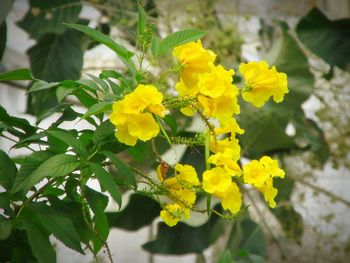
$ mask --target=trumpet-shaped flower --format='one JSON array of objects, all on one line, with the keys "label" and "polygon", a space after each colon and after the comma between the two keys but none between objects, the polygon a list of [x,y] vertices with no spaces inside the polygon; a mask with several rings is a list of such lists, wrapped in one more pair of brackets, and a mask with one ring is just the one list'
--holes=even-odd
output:
[{"label": "trumpet-shaped flower", "polygon": [[217,166],[220,166],[226,169],[227,172],[232,176],[240,176],[242,173],[240,166],[236,163],[238,162],[232,159],[232,154],[231,154],[229,149],[228,149],[224,151],[224,153],[219,152],[209,157],[208,162]]},{"label": "trumpet-shaped flower", "polygon": [[278,190],[277,189],[273,187],[273,182],[271,177],[270,179],[265,182],[265,184],[260,187],[258,187],[258,190],[263,193],[265,201],[268,202],[268,203],[271,208],[275,208],[276,207],[276,203],[274,199],[276,196],[278,192]]},{"label": "trumpet-shaped flower", "polygon": [[240,211],[240,210],[242,203],[242,195],[236,183],[232,182],[229,186],[227,190],[224,192],[220,192],[213,194],[221,199],[222,199],[222,207],[226,210],[230,210],[230,212],[234,214]]},{"label": "trumpet-shaped flower", "polygon": [[189,218],[189,213],[188,209],[185,209],[177,204],[169,204],[164,207],[164,209],[160,212],[160,216],[165,223],[169,226],[171,227],[176,225],[181,219],[183,217],[187,219]]},{"label": "trumpet-shaped flower", "polygon": [[178,173],[176,174],[176,178],[181,182],[179,183],[183,183],[190,187],[192,186],[196,186],[200,184],[197,174],[193,166],[189,165],[182,165],[178,163],[175,165],[175,169]]},{"label": "trumpet-shaped flower", "polygon": [[220,123],[220,127],[215,128],[215,134],[219,135],[222,134],[231,133],[232,138],[236,134],[242,134],[244,133],[244,129],[240,128],[235,118],[230,118],[230,119],[222,123]]},{"label": "trumpet-shaped flower", "polygon": [[256,160],[252,160],[250,163],[246,164],[243,166],[244,180],[245,183],[251,184],[257,187],[259,187],[263,186],[266,181],[270,178],[270,174],[267,168],[260,163],[260,162]]},{"label": "trumpet-shaped flower", "polygon": [[260,163],[265,166],[268,170],[272,177],[277,177],[284,178],[285,174],[285,172],[281,169],[279,167],[278,162],[277,160],[273,160],[271,157],[267,156],[264,156],[259,159]]},{"label": "trumpet-shaped flower", "polygon": [[235,161],[236,163],[240,158],[240,147],[238,139],[234,138],[226,138],[222,140],[217,140],[214,138],[210,140],[210,150],[215,153],[225,153],[225,156]]},{"label": "trumpet-shaped flower", "polygon": [[243,63],[239,66],[239,71],[243,76],[245,80],[245,87],[242,96],[247,102],[251,102],[254,106],[259,107],[263,106],[269,99],[272,95],[275,102],[281,102],[283,99],[285,94],[288,93],[287,80],[287,75],[284,73],[278,73],[274,65],[270,70],[267,61],[263,61],[259,62],[255,62]]}]

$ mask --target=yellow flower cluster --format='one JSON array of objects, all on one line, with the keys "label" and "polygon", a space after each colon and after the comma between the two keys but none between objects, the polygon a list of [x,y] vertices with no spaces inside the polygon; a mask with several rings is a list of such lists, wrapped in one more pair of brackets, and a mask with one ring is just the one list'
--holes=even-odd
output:
[{"label": "yellow flower cluster", "polygon": [[287,75],[284,73],[278,73],[274,65],[270,70],[267,61],[262,61],[258,62],[251,62],[246,64],[242,63],[239,67],[239,71],[243,76],[245,80],[245,87],[243,90],[242,96],[244,100],[251,103],[257,107],[261,107],[268,101],[271,96],[273,96],[274,101],[278,103],[282,101],[286,93],[288,93],[287,80]]},{"label": "yellow flower cluster", "polygon": [[163,97],[162,93],[157,90],[153,85],[143,85],[139,84],[134,91],[124,97],[124,99],[117,101],[113,104],[112,112],[110,116],[110,120],[116,127],[116,131],[115,135],[118,140],[123,143],[132,146],[136,144],[137,140],[147,141],[159,134],[159,126],[152,114],[162,117],[164,117],[167,112],[166,108],[162,105]]},{"label": "yellow flower cluster", "polygon": [[270,207],[274,208],[277,205],[274,199],[277,194],[277,189],[273,187],[273,178],[276,177],[284,178],[285,174],[283,170],[279,168],[278,161],[274,160],[267,156],[263,156],[259,161],[253,159],[250,163],[243,165],[244,181],[246,183],[255,186],[258,190],[264,194],[264,199],[268,202]]},{"label": "yellow flower cluster", "polygon": [[182,165],[177,163],[174,168],[175,172],[175,176],[169,178],[164,180],[161,174],[161,169],[157,169],[158,177],[162,182],[168,191],[168,197],[175,203],[167,204],[161,212],[160,216],[163,220],[168,226],[174,226],[179,221],[183,218],[188,219],[190,211],[194,204],[196,199],[196,194],[195,190],[200,184],[197,174],[195,170],[192,166],[188,165]]}]

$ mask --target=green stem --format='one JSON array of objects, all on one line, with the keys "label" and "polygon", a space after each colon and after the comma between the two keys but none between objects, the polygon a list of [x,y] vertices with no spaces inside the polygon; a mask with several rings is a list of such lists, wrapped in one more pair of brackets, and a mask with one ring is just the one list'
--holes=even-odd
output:
[{"label": "green stem", "polygon": [[170,139],[167,133],[162,125],[162,124],[159,117],[157,116],[155,116],[155,118],[159,126],[162,133],[166,139],[170,146],[172,146],[171,140]]},{"label": "green stem", "polygon": [[[205,164],[206,170],[210,170],[210,165],[209,161],[210,153],[210,133],[209,128],[207,132],[206,132],[205,149]],[[207,194],[207,207],[208,215],[210,215],[211,207],[211,201],[212,197],[211,194]]]}]

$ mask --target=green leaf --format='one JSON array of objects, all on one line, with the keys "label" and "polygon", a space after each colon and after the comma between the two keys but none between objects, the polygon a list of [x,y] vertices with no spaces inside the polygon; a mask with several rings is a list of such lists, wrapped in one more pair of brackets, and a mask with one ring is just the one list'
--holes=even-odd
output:
[{"label": "green leaf", "polygon": [[56,130],[49,130],[45,132],[50,135],[55,137],[64,143],[72,147],[77,154],[83,157],[87,157],[88,155],[88,153],[84,145],[81,141],[71,134],[65,131],[61,130],[62,131]]},{"label": "green leaf", "polygon": [[88,111],[81,117],[84,119],[93,115],[97,115],[98,114],[103,113],[112,109],[112,106],[113,102],[99,102],[89,107]]},{"label": "green leaf", "polygon": [[[14,0],[2,0],[0,12],[0,24],[2,24],[2,23],[5,19],[7,15],[11,9],[14,2]],[[1,57],[0,55],[0,59],[1,61]]]},{"label": "green leaf", "polygon": [[94,163],[91,163],[90,166],[92,170],[99,182],[102,188],[106,189],[111,195],[114,200],[116,201],[119,206],[120,207],[122,203],[122,195],[118,186],[114,181],[112,175],[109,173],[102,167],[98,164]]},{"label": "green leaf", "polygon": [[233,261],[233,260],[230,250],[225,250],[224,252],[220,254],[218,261],[218,263],[232,263]]},{"label": "green leaf", "polygon": [[119,56],[125,59],[127,59],[131,58],[134,54],[121,45],[112,40],[110,37],[96,30],[84,25],[78,24],[71,24],[65,23],[65,25],[84,33],[100,43],[103,44],[111,49]]},{"label": "green leaf", "polygon": [[112,135],[114,140],[114,137],[115,127],[109,120],[105,120],[107,121],[102,122],[96,129],[93,134],[93,142],[96,146],[100,146],[110,139]]},{"label": "green leaf", "polygon": [[213,214],[212,214],[207,222],[200,226],[196,227],[190,226],[184,223],[180,222],[175,226],[170,228],[166,224],[162,222],[158,224],[158,229],[156,239],[145,244],[143,246],[144,249],[152,253],[159,254],[165,254],[180,255],[190,253],[202,253],[211,243],[216,241],[211,239],[211,230],[215,224],[219,217]]},{"label": "green leaf", "polygon": [[154,36],[153,37],[151,43],[151,50],[152,54],[155,59],[158,58],[160,50],[160,44],[161,40],[158,37]]},{"label": "green leaf", "polygon": [[62,102],[66,96],[67,96],[73,92],[76,88],[77,87],[72,87],[68,88],[63,86],[58,86],[56,90],[56,97],[58,101],[58,103],[62,103]]},{"label": "green leaf", "polygon": [[35,92],[37,91],[49,89],[53,87],[57,87],[59,84],[59,82],[53,82],[49,83],[45,81],[41,80],[37,80],[39,81],[34,82],[30,89],[26,92],[29,93]]},{"label": "green leaf", "polygon": [[55,263],[56,261],[56,254],[49,240],[49,236],[46,234],[44,230],[37,225],[32,223],[27,223],[24,227],[26,232],[29,244],[35,257],[39,263],[46,263],[50,262]]},{"label": "green leaf", "polygon": [[18,22],[19,27],[23,29],[33,38],[37,38],[46,33],[63,33],[66,28],[62,22],[73,23],[77,21],[82,8],[81,1],[77,0],[56,0],[46,1],[30,0],[31,7],[27,14],[22,20]]},{"label": "green leaf", "polygon": [[164,39],[160,42],[159,49],[159,51],[155,53],[158,54],[154,57],[158,57],[163,55],[177,46],[185,44],[189,42],[198,40],[206,34],[206,32],[192,29],[188,29],[190,30],[183,30],[175,32],[169,35]]},{"label": "green leaf", "polygon": [[166,124],[170,127],[172,135],[175,136],[177,132],[177,125],[175,117],[169,114],[170,115],[166,115],[163,119]]},{"label": "green leaf", "polygon": [[104,70],[100,73],[99,77],[103,79],[112,78],[119,80],[121,83],[122,87],[128,90],[132,90],[132,88],[133,82],[125,76],[118,72],[114,70]]},{"label": "green leaf", "polygon": [[152,223],[153,220],[158,217],[161,210],[159,203],[149,197],[142,195],[136,194],[130,195],[130,199],[127,205],[122,211],[118,212],[108,212],[106,213],[110,226],[130,231],[135,231],[139,229]]},{"label": "green leaf", "polygon": [[304,17],[299,22],[296,29],[297,34],[302,43],[315,54],[323,59],[332,66],[337,66],[344,70],[349,70],[350,54],[350,19],[329,20],[318,8],[314,8]]},{"label": "green leaf", "polygon": [[239,256],[235,262],[240,263],[265,263],[265,262],[264,258],[258,255],[251,254],[249,253],[244,252],[246,251],[241,251],[241,253],[239,253]]},{"label": "green leaf", "polygon": [[249,218],[243,218],[242,220],[238,220],[234,222],[233,227],[228,245],[228,247],[234,256],[240,251],[243,250],[248,253],[259,255],[263,257],[266,255],[266,243],[265,239],[264,234],[260,226]]},{"label": "green leaf", "polygon": [[108,197],[105,195],[90,188],[86,186],[84,190],[84,194],[91,209],[95,214],[100,212],[104,212],[104,211],[108,204]]},{"label": "green leaf", "polygon": [[10,219],[6,219],[0,215],[0,240],[4,240],[8,238],[11,233],[12,229],[12,221]]},{"label": "green leaf", "polygon": [[109,91],[109,86],[104,80],[99,78],[100,77],[93,76],[95,75],[89,74],[87,73],[88,76],[95,81],[98,85],[99,86],[100,86],[105,93],[108,93]]},{"label": "green leaf", "polygon": [[47,177],[59,177],[64,176],[71,173],[78,167],[80,163],[75,156],[63,154],[58,154],[51,157],[42,163],[31,173],[26,177],[22,183],[18,185],[13,189],[12,188],[12,193],[15,193],[23,189],[25,193],[26,192],[39,181]]},{"label": "green leaf", "polygon": [[21,68],[23,69],[19,69],[7,72],[1,73],[0,74],[0,81],[20,80],[35,80],[35,78],[34,78],[29,70],[25,68]]},{"label": "green leaf", "polygon": [[96,213],[93,220],[95,224],[94,227],[95,231],[99,234],[94,233],[92,240],[94,247],[93,249],[95,254],[97,254],[105,243],[109,234],[109,228],[108,221],[106,216],[104,212],[99,212],[97,213]]},{"label": "green leaf", "polygon": [[6,21],[3,21],[1,24],[1,17],[0,19],[0,61],[1,61],[6,48],[7,34],[7,28]]},{"label": "green leaf", "polygon": [[80,253],[84,254],[80,244],[80,240],[75,228],[71,220],[70,219],[54,209],[53,208],[43,204],[34,204],[29,207],[34,211],[45,228],[64,244],[68,247]]},{"label": "green leaf", "polygon": [[14,163],[4,151],[0,150],[0,185],[6,189],[6,190],[10,190],[14,182],[17,173],[17,169],[15,164]]},{"label": "green leaf", "polygon": [[146,24],[147,16],[147,14],[141,5],[139,3],[138,8],[138,27],[137,25],[138,31],[138,38],[144,33]]},{"label": "green leaf", "polygon": [[109,158],[117,170],[118,182],[120,184],[131,185],[136,186],[136,181],[133,173],[129,166],[128,166],[114,154],[112,152],[106,151],[104,151],[100,153],[102,154]]}]

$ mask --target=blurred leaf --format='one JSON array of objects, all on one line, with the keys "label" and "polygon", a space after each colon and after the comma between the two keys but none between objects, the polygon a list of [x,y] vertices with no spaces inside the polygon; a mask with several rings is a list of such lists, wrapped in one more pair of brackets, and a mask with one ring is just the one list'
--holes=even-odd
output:
[{"label": "blurred leaf", "polygon": [[260,226],[249,218],[244,218],[238,220],[233,223],[233,229],[232,229],[228,246],[233,255],[237,255],[238,252],[242,250],[249,254],[253,254],[265,257],[266,253],[266,243],[264,234]]},{"label": "blurred leaf", "polygon": [[120,190],[118,186],[114,181],[112,175],[105,170],[100,164],[95,163],[91,163],[90,166],[92,170],[99,182],[102,188],[106,189],[117,203],[120,207],[122,203],[122,196]]},{"label": "blurred leaf", "polygon": [[147,243],[143,245],[143,248],[148,251],[155,254],[165,254],[180,255],[190,253],[202,253],[214,240],[210,240],[210,234],[211,230],[218,218],[215,214],[212,214],[207,222],[200,226],[194,227],[181,222],[179,222],[176,226],[172,227],[168,227],[165,223],[161,222],[158,225],[158,229],[156,239]]},{"label": "blurred leaf", "polygon": [[28,94],[31,93],[38,91],[43,90],[49,89],[53,87],[57,87],[59,84],[59,82],[53,82],[49,83],[45,81],[41,80],[37,80],[39,81],[34,82],[32,86],[31,86],[27,92]]},{"label": "blurred leaf", "polygon": [[175,117],[169,114],[167,115],[163,118],[163,119],[165,123],[169,126],[171,130],[171,134],[174,136],[176,135],[177,131],[177,125]]},{"label": "blurred leaf", "polygon": [[275,199],[276,202],[278,203],[282,201],[286,201],[290,200],[290,197],[293,191],[295,183],[295,181],[289,177],[288,176],[288,170],[285,178],[274,178],[273,183],[274,183],[274,187],[278,189],[278,193]]},{"label": "blurred leaf", "polygon": [[0,61],[1,61],[6,48],[7,34],[7,28],[6,21],[1,22],[1,16],[0,19]]},{"label": "blurred leaf", "polygon": [[34,80],[34,78],[29,70],[30,69],[23,68],[21,69],[17,69],[12,71],[1,73],[0,74],[0,81],[19,80]]},{"label": "blurred leaf", "polygon": [[185,44],[189,42],[198,40],[206,34],[206,32],[193,29],[190,29],[186,30],[181,30],[173,33],[169,35],[162,40],[159,45],[159,49],[158,50],[155,46],[156,53],[155,51],[155,58],[159,57],[163,55],[177,46]]},{"label": "blurred leaf", "polygon": [[349,69],[350,55],[350,19],[329,20],[318,8],[313,8],[307,15],[300,20],[297,26],[296,31],[301,42],[316,55],[320,57],[332,66],[337,66],[342,69],[345,70]]},{"label": "blurred leaf", "polygon": [[154,58],[157,58],[159,55],[160,48],[160,44],[161,40],[158,37],[154,36],[153,37],[151,43],[151,51]]},{"label": "blurred leaf", "polygon": [[218,259],[218,263],[232,263],[233,261],[233,260],[230,250],[225,250],[225,251],[221,253]]},{"label": "blurred leaf", "polygon": [[246,251],[240,251],[240,253],[239,253],[236,261],[234,262],[241,263],[263,263],[265,262],[264,258],[259,255],[257,255],[245,252]]},{"label": "blurred leaf", "polygon": [[20,184],[16,185],[16,183],[12,189],[12,194],[22,190],[26,192],[33,186],[38,182],[47,177],[57,177],[64,176],[74,171],[78,167],[80,163],[75,156],[63,154],[58,154],[49,158],[43,162],[33,171],[29,174],[27,176]]},{"label": "blurred leaf", "polygon": [[106,213],[110,226],[130,231],[135,231],[139,229],[152,223],[155,218],[158,217],[161,210],[159,203],[149,197],[143,195],[137,194],[130,195],[130,199],[127,205],[122,211],[118,212],[108,212]]},{"label": "blurred leaf", "polygon": [[78,235],[75,229],[73,224],[70,219],[62,214],[51,207],[47,206],[43,204],[34,204],[29,207],[35,212],[43,226],[51,233],[64,244],[68,247],[80,253],[84,254],[80,244],[80,240]]},{"label": "blurred leaf", "polygon": [[286,236],[296,241],[299,245],[301,244],[301,240],[303,233],[304,228],[304,224],[302,216],[296,211],[294,210],[293,206],[289,205],[285,206],[281,206],[274,209],[271,209],[272,212],[276,217],[279,221]]},{"label": "blurred leaf", "polygon": [[[5,19],[7,15],[10,11],[14,2],[14,0],[2,0],[1,4],[0,15],[0,24],[2,24],[2,23]],[[1,57],[0,55],[0,59],[1,61]]]},{"label": "blurred leaf", "polygon": [[88,153],[84,145],[81,141],[71,134],[69,132],[61,130],[62,131],[56,130],[47,130],[46,133],[57,138],[58,139],[63,143],[66,144],[74,149],[75,152],[83,157],[87,157],[88,155]]},{"label": "blurred leaf", "polygon": [[137,25],[138,31],[138,39],[144,33],[146,24],[147,16],[147,14],[141,5],[139,3],[138,8],[138,27]]},{"label": "blurred leaf", "polygon": [[23,19],[16,24],[23,29],[33,38],[37,38],[46,33],[63,33],[66,28],[62,22],[73,23],[77,21],[82,8],[81,1],[77,0],[54,0],[46,1],[34,0],[30,0],[30,4],[31,8]]},{"label": "blurred leaf", "polygon": [[0,184],[4,189],[9,190],[10,190],[14,182],[17,173],[17,169],[15,164],[14,163],[4,151],[0,150]]},{"label": "blurred leaf", "polygon": [[1,215],[0,216],[0,240],[4,240],[8,238],[11,233],[12,229],[12,220],[8,219],[7,219]]}]

